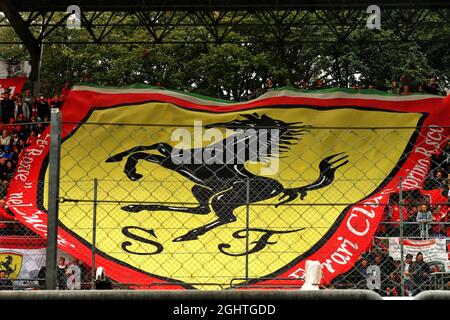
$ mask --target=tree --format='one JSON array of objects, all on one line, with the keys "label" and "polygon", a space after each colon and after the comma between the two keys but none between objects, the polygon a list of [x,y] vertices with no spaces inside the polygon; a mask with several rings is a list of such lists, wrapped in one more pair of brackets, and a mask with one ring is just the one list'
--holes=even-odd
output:
[{"label": "tree", "polygon": [[[383,89],[393,80],[405,75],[411,85],[426,81],[431,75],[438,75],[441,86],[446,86],[450,75],[450,44],[437,41],[450,33],[450,27],[446,25],[431,29],[427,28],[417,29],[412,32],[397,24],[399,12],[388,12],[385,16],[387,21],[381,31],[367,30],[364,20],[354,24],[347,24],[352,15],[344,11],[338,15],[326,15],[322,12],[305,14],[294,11],[281,11],[271,14],[261,15],[229,12],[225,14],[214,12],[204,18],[211,18],[210,30],[200,24],[201,16],[188,15],[166,12],[154,15],[154,25],[149,25],[144,28],[116,28],[103,30],[104,40],[110,42],[124,40],[137,43],[143,39],[156,40],[155,44],[124,44],[55,45],[43,44],[42,78],[42,93],[50,95],[59,91],[66,79],[75,82],[85,81],[116,86],[134,83],[159,84],[167,88],[198,93],[210,96],[236,100],[243,100],[257,96],[267,78],[271,77],[276,86],[311,84],[317,79],[323,79],[327,86],[349,87],[357,80]],[[62,42],[69,40],[73,42],[92,41],[92,35],[85,30],[69,30],[65,28],[57,28],[45,39]],[[0,52],[0,58],[19,61],[30,59],[23,45],[2,45]],[[99,17],[96,23],[115,22],[123,21],[132,25],[139,22],[136,16],[117,13],[112,17],[106,14]],[[12,28],[0,28],[0,38],[10,42],[18,40]],[[158,22],[182,20],[192,26],[165,28]],[[424,20],[431,25],[438,20],[437,13],[430,11]],[[416,36],[429,37],[429,43],[415,41]],[[98,39],[102,36],[102,29],[93,32]],[[402,14],[407,16],[409,11],[405,9]],[[218,40],[217,44],[205,43]],[[62,14],[56,14],[55,19],[60,18]]]}]

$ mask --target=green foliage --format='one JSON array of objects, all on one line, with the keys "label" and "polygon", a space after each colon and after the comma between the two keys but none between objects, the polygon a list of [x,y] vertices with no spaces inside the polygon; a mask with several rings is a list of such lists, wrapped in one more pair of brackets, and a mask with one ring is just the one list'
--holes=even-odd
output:
[{"label": "green foliage", "polygon": [[[56,87],[57,92],[66,80],[73,82],[84,81],[117,86],[135,83],[160,84],[167,88],[194,92],[206,95],[237,100],[244,100],[254,96],[270,76],[276,86],[297,85],[302,81],[311,84],[316,79],[322,78],[329,87],[350,87],[357,79],[366,84],[373,84],[381,88],[388,86],[391,80],[405,75],[411,85],[423,82],[432,75],[438,75],[444,83],[450,77],[450,44],[431,40],[445,37],[450,31],[448,27],[436,28],[429,32],[430,43],[407,41],[402,43],[385,41],[407,37],[408,32],[399,24],[380,31],[367,30],[364,20],[358,24],[338,26],[338,41],[326,24],[335,22],[342,18],[319,15],[309,15],[305,18],[291,13],[284,17],[284,22],[297,23],[297,27],[291,28],[281,22],[282,12],[270,18],[265,26],[253,16],[240,13],[232,19],[232,13],[228,13],[213,32],[200,25],[200,18],[186,17],[183,22],[191,22],[199,26],[169,28],[165,30],[162,26],[151,29],[154,37],[160,37],[164,32],[170,34],[163,39],[168,42],[161,44],[107,44],[125,40],[130,42],[153,41],[150,29],[134,28],[95,29],[96,37],[107,34],[102,40],[108,43],[98,45],[88,44],[53,45],[43,44],[42,79],[41,91],[47,94],[53,94]],[[93,41],[87,30],[69,30],[65,28],[57,28],[45,39],[62,43],[68,41],[74,42]],[[23,45],[2,45],[0,49],[0,59],[24,60],[29,58]],[[111,17],[106,13],[96,20],[97,24],[107,21],[138,24],[136,16],[117,14]],[[6,41],[18,41],[17,37],[11,28],[0,28],[0,38]],[[182,13],[165,13],[157,17],[158,21],[177,21]],[[430,14],[426,21],[434,23],[437,15]],[[227,43],[217,44],[203,43],[225,39]],[[208,17],[213,20],[221,18],[218,12]],[[416,35],[426,34],[427,30],[417,30]],[[232,28],[225,24],[240,21]],[[316,39],[322,42],[309,42],[304,39]],[[392,22],[399,17],[393,16]]]}]

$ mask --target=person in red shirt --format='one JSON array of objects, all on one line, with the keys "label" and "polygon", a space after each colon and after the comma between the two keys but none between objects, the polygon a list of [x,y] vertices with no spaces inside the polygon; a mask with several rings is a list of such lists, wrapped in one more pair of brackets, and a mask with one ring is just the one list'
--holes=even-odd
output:
[{"label": "person in red shirt", "polygon": [[405,207],[402,207],[400,211],[400,206],[396,204],[395,204],[391,206],[392,210],[391,219],[392,225],[391,223],[392,233],[393,235],[398,236],[400,233],[400,212],[402,212],[403,218],[403,222],[406,222],[408,219],[408,215],[407,211]]},{"label": "person in red shirt", "polygon": [[61,99],[64,100],[67,96],[70,93],[71,89],[69,81],[66,81],[63,88],[62,87],[61,94]]},{"label": "person in red shirt", "polygon": [[37,138],[36,131],[34,130],[32,130],[29,137],[28,138],[26,142],[26,146],[28,146],[33,145],[36,141],[38,137]]}]

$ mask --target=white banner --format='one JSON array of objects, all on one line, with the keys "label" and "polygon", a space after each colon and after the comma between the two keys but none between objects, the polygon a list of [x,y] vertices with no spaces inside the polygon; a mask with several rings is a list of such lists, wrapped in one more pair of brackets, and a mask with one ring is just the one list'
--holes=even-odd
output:
[{"label": "white banner", "polygon": [[[0,249],[0,271],[5,271],[5,277],[12,280],[17,279],[28,279],[32,280],[37,278],[40,268],[45,266],[46,258],[45,256],[46,250],[45,248],[39,248],[35,249]],[[26,286],[28,281],[22,280],[13,281],[14,287]]]},{"label": "white banner", "polygon": [[[425,262],[439,262],[443,263],[446,267],[447,272],[450,272],[450,263],[448,259],[448,254],[446,248],[446,239],[432,239],[428,240],[403,240],[404,258],[408,253],[414,256],[414,261],[418,252],[422,252]],[[400,244],[399,238],[389,238],[389,255],[395,260],[400,260],[401,257]]]}]

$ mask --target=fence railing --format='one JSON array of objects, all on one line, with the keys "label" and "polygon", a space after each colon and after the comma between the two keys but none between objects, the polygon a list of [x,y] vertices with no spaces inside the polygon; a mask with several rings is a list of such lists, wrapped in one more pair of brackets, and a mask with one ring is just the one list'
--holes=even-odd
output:
[{"label": "fence railing", "polygon": [[[3,246],[0,255],[0,286],[22,289],[34,288],[91,289],[96,288],[97,268],[104,267],[113,280],[112,288],[121,289],[159,289],[163,288],[212,289],[270,288],[299,289],[302,284],[303,274],[286,274],[285,270],[317,252],[335,257],[337,266],[349,263],[324,283],[324,287],[370,289],[385,295],[407,295],[430,289],[442,289],[447,285],[449,228],[447,187],[448,159],[442,154],[432,155],[427,168],[420,167],[423,182],[419,188],[411,188],[413,182],[402,169],[414,143],[422,135],[420,127],[361,127],[355,128],[290,126],[257,128],[243,133],[245,161],[239,162],[238,140],[229,141],[234,134],[219,126],[223,139],[211,149],[211,140],[196,142],[194,148],[177,144],[183,135],[195,137],[195,127],[171,125],[132,125],[104,123],[68,124],[53,116],[51,125],[52,135],[64,138],[49,141],[49,154],[36,176],[35,216],[23,214],[25,205],[14,198],[3,208],[18,220],[0,219],[2,242],[17,236],[16,246]],[[356,242],[348,241],[338,254],[325,250],[340,225],[351,225],[347,232],[362,233],[367,228],[367,236]],[[221,163],[218,155],[226,156],[227,142],[235,147],[230,163]],[[76,244],[75,249],[61,247],[56,251],[57,235]],[[42,211],[46,213],[48,229],[35,228]],[[36,240],[45,238],[44,233],[52,236],[43,244]],[[424,254],[425,264],[417,257],[420,250]],[[382,201],[372,202],[377,193]],[[258,141],[252,150],[252,137]],[[193,153],[182,155],[187,149]],[[405,262],[413,254],[413,261]],[[203,131],[212,129],[203,125]],[[275,145],[266,145],[276,139]],[[350,253],[350,247],[359,249]]]}]

